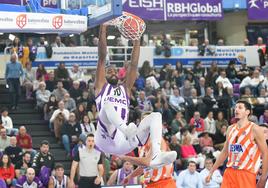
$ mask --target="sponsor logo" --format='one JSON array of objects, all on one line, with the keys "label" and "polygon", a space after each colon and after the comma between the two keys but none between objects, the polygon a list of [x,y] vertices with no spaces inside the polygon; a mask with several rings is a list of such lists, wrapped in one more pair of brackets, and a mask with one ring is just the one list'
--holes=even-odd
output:
[{"label": "sponsor logo", "polygon": [[[134,8],[159,8],[163,7],[163,0],[129,0],[128,3],[129,7]],[[122,3],[124,4],[126,0]]]},{"label": "sponsor logo", "polygon": [[251,9],[256,8],[254,9],[268,8],[268,0],[250,0],[248,1],[249,7],[249,8],[253,8]]},{"label": "sponsor logo", "polygon": [[126,105],[127,105],[127,100],[125,99],[116,98],[111,96],[108,96],[108,97],[103,100],[105,101],[109,101],[115,103]]},{"label": "sponsor logo", "polygon": [[211,5],[208,3],[204,4],[196,3],[167,3],[167,12],[170,13],[215,13],[220,13],[222,12],[222,8],[220,3],[217,5]]},{"label": "sponsor logo", "polygon": [[240,144],[231,144],[230,147],[230,152],[235,153],[242,153],[243,151],[242,145]]},{"label": "sponsor logo", "polygon": [[60,29],[62,27],[63,23],[63,16],[55,16],[52,21],[52,24],[55,29]]},{"label": "sponsor logo", "polygon": [[57,0],[43,0],[42,5],[42,6],[47,7],[56,7],[57,5]]},{"label": "sponsor logo", "polygon": [[22,29],[24,26],[25,28],[25,26],[27,23],[27,15],[25,14],[21,14],[17,16],[16,21],[17,26]]}]

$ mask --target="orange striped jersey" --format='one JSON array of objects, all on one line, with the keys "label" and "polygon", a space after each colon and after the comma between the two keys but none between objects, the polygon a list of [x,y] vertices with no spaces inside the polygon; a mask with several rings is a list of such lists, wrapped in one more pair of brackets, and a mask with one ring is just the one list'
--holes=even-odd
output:
[{"label": "orange striped jersey", "polygon": [[251,122],[248,125],[239,129],[237,124],[233,124],[230,128],[230,130],[227,138],[228,142],[228,158],[227,167],[231,167],[231,168],[250,171],[252,173],[256,174],[259,169],[261,162],[261,153],[258,147],[258,146],[254,140],[252,131],[253,127],[255,124]]},{"label": "orange striped jersey", "polygon": [[[144,168],[144,184],[148,184],[152,182],[157,182],[157,181],[169,178],[172,178],[173,176],[174,169],[173,164],[170,164],[156,169],[148,168]],[[150,140],[147,144],[139,148],[139,156],[142,157],[143,157],[149,152],[150,148]],[[162,140],[161,147],[163,151],[168,151],[169,149],[167,145],[164,140],[163,138]]]}]

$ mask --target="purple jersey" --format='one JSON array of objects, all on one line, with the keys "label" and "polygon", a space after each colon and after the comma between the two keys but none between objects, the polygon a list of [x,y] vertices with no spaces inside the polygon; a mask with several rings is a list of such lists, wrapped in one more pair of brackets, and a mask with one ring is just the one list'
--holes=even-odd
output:
[{"label": "purple jersey", "polygon": [[35,177],[33,181],[31,182],[27,181],[27,177],[24,175],[25,176],[21,176],[17,181],[16,188],[44,188],[43,184],[42,183],[39,179],[38,177]]}]

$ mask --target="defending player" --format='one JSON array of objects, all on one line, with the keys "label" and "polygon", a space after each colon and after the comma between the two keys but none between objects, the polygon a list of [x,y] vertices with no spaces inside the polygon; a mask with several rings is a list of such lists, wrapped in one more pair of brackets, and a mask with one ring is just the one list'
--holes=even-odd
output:
[{"label": "defending player", "polygon": [[227,168],[224,173],[223,180],[221,188],[256,188],[256,174],[260,166],[262,156],[263,173],[257,185],[258,188],[264,188],[267,179],[268,157],[268,151],[263,132],[261,128],[257,125],[249,121],[248,118],[251,112],[251,106],[248,102],[241,100],[237,100],[235,108],[235,116],[238,120],[238,122],[229,127],[227,131],[227,136],[225,144],[223,149],[217,160],[214,165],[209,175],[206,179],[207,182],[209,182],[213,173],[226,159],[228,156]]},{"label": "defending player", "polygon": [[131,59],[131,62],[127,71],[125,83],[121,85],[118,84],[117,71],[115,67],[110,66],[105,69],[106,55],[107,51],[106,30],[106,25],[100,26],[100,31],[98,51],[99,59],[96,74],[95,89],[96,103],[99,114],[98,127],[96,133],[96,145],[102,152],[118,155],[123,155],[128,153],[137,147],[145,144],[150,135],[153,144],[152,147],[152,160],[146,164],[152,167],[161,166],[172,163],[176,158],[176,152],[161,152],[160,148],[162,133],[162,118],[160,113],[152,113],[142,120],[142,121],[138,126],[133,123],[127,124],[129,109],[129,101],[128,96],[130,95],[131,89],[136,79],[140,50],[140,42],[137,40],[133,42],[133,47]]}]

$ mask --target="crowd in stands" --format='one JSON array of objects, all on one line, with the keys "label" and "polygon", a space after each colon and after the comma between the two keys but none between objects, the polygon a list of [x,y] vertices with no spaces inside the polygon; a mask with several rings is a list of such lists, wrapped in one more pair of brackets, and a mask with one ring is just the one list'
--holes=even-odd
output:
[{"label": "crowd in stands", "polygon": [[[196,61],[193,68],[184,68],[182,63],[177,62],[175,68],[166,63],[160,70],[150,67],[150,62],[145,61],[139,71],[138,76],[130,96],[130,108],[129,121],[139,124],[142,113],[154,111],[162,113],[163,123],[163,136],[170,149],[177,152],[177,159],[174,164],[176,173],[181,172],[176,178],[178,187],[191,183],[194,179],[189,174],[196,176],[195,180],[198,188],[203,187],[203,180],[210,168],[223,146],[228,126],[235,122],[233,107],[239,98],[249,101],[254,109],[249,119],[257,124],[268,124],[268,70],[265,66],[261,67],[249,67],[245,64],[238,66],[235,61],[230,61],[226,68],[219,68],[216,62],[212,62],[211,67],[205,68],[200,61]],[[43,115],[43,119],[48,121],[48,127],[59,143],[63,145],[68,159],[73,159],[77,152],[77,148],[82,147],[88,134],[95,133],[98,115],[94,98],[94,71],[85,77],[84,71],[76,64],[68,70],[64,63],[60,63],[57,69],[48,71],[45,65],[40,64],[36,71],[31,68],[31,55],[25,60],[20,60],[24,68],[23,84],[26,92],[26,99],[36,101],[36,107]],[[1,115],[0,150],[1,154],[0,165],[0,187],[5,185],[9,187],[23,187],[24,183],[33,182],[39,187],[43,187],[60,182],[69,181],[64,175],[64,167],[60,164],[56,164],[53,156],[49,151],[49,143],[45,140],[41,143],[39,152],[33,149],[31,135],[28,134],[25,126],[21,126],[17,129],[13,127],[12,119],[8,115],[8,108],[2,108]],[[114,156],[106,157],[106,171],[104,179],[108,180],[109,176],[121,167],[129,170],[129,164],[122,164],[121,160]],[[35,53],[31,40],[28,41],[28,50],[21,52],[21,46],[17,37],[14,42],[14,51],[18,53],[18,58],[25,58],[19,54]],[[120,68],[118,72],[119,82],[123,82],[129,62],[125,62],[124,67]],[[216,173],[215,179],[212,183],[219,186],[221,182],[221,175],[225,167]],[[54,46],[61,47],[65,46],[58,37]],[[109,184],[117,184],[116,175],[112,175]],[[133,151],[130,155],[136,155],[138,151]]]}]

